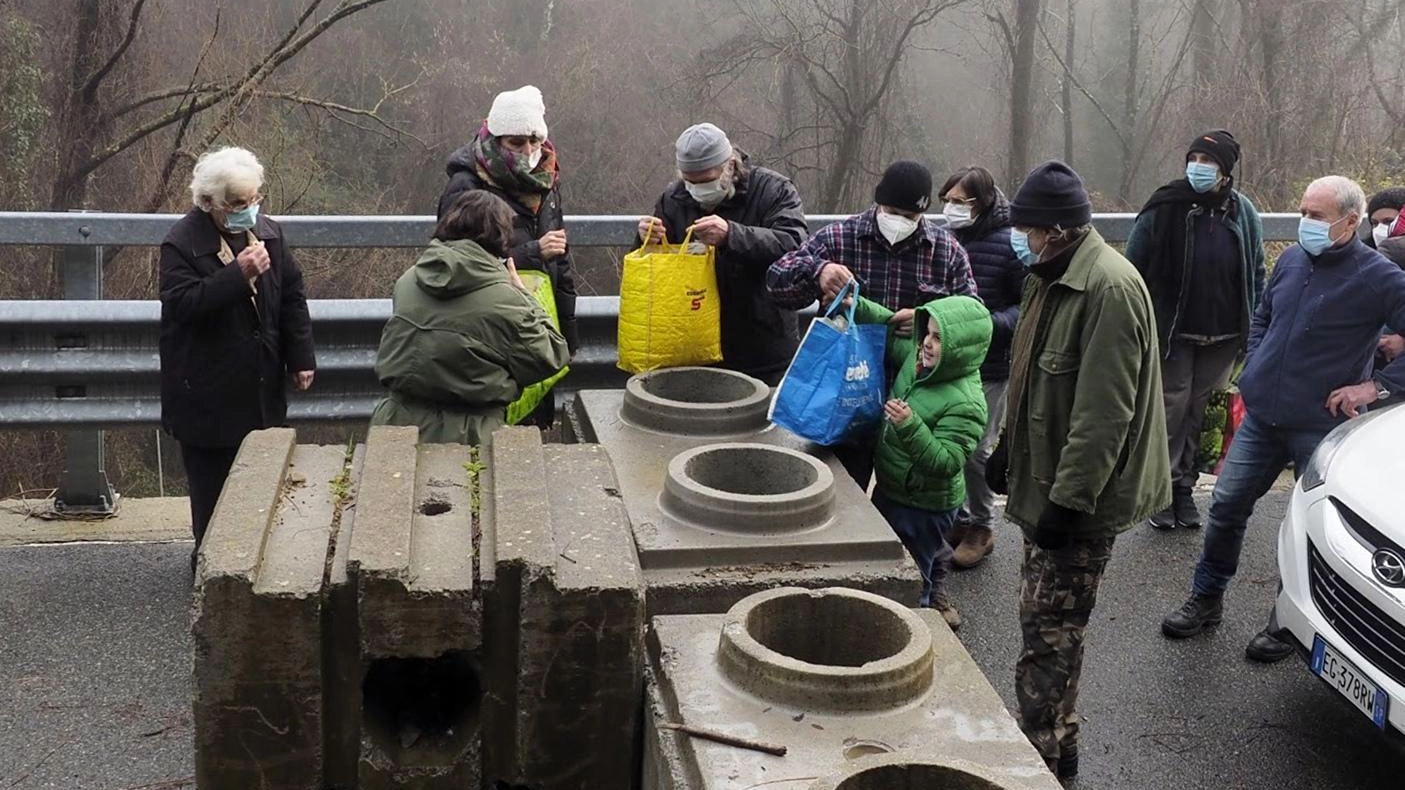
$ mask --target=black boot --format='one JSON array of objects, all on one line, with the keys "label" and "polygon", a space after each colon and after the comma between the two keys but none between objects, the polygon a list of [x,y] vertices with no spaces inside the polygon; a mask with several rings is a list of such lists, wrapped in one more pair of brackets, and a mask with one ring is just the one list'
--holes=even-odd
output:
[{"label": "black boot", "polygon": [[1056,771],[1056,777],[1061,780],[1070,779],[1077,776],[1079,763],[1077,747],[1070,749],[1063,749],[1057,762]]},{"label": "black boot", "polygon": [[1202,526],[1201,516],[1194,501],[1191,489],[1176,489],[1173,494],[1172,512],[1173,512],[1175,525],[1183,528],[1196,529]]},{"label": "black boot", "polygon": [[1245,648],[1246,657],[1252,660],[1263,663],[1275,663],[1289,657],[1296,651],[1293,644],[1280,638],[1269,630],[1265,629],[1254,636]]},{"label": "black boot", "polygon": [[1178,639],[1185,638],[1201,633],[1205,628],[1220,623],[1222,619],[1222,597],[1192,595],[1180,609],[1166,616],[1162,623],[1162,631],[1165,636]]}]

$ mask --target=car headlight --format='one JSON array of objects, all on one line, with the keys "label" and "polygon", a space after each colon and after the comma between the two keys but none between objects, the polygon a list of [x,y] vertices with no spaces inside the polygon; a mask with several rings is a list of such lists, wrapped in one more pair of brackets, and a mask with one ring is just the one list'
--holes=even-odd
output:
[{"label": "car headlight", "polygon": [[1318,445],[1305,468],[1301,472],[1299,479],[1304,492],[1311,491],[1325,484],[1329,469],[1335,456],[1350,435],[1359,430],[1373,419],[1387,410],[1379,407],[1359,417],[1350,419],[1334,428]]}]

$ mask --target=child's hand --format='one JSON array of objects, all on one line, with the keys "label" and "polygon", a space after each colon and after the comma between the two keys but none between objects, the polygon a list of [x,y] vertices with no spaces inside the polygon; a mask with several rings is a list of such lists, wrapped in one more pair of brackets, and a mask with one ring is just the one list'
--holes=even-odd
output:
[{"label": "child's hand", "polygon": [[905,401],[895,399],[891,399],[886,402],[884,408],[885,416],[893,425],[899,425],[907,421],[912,415],[912,411]]}]

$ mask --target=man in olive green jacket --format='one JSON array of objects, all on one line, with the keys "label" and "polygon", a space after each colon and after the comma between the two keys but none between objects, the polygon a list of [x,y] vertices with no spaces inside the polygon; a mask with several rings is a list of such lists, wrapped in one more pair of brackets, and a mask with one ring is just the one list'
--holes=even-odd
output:
[{"label": "man in olive green jacket", "polygon": [[1091,205],[1080,177],[1062,162],[1051,161],[1032,170],[1011,204],[1012,247],[1034,276],[1027,280],[1015,334],[1005,433],[986,471],[993,489],[1008,493],[1006,516],[1026,533],[1020,611],[1024,647],[1015,672],[1021,727],[1060,778],[1076,775],[1078,720],[1074,709],[1081,667],[1083,636],[1116,535],[1164,507],[1171,499],[1156,324],[1149,294],[1138,272],[1091,227]]}]

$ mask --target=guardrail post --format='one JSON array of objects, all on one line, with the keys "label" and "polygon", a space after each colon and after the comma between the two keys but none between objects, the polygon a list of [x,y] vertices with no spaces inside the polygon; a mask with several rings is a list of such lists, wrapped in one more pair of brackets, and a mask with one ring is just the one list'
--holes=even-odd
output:
[{"label": "guardrail post", "polygon": [[[66,449],[64,473],[55,496],[55,511],[62,513],[110,514],[115,510],[116,496],[105,473],[105,436],[103,430],[67,430],[65,434]],[[103,248],[90,246],[66,246],[63,251],[61,273],[64,299],[94,300],[102,298],[103,264]],[[87,335],[63,337],[62,348],[87,348]],[[86,397],[86,389],[81,387],[69,388],[72,397]],[[84,227],[79,232],[87,235],[88,228]]]}]

